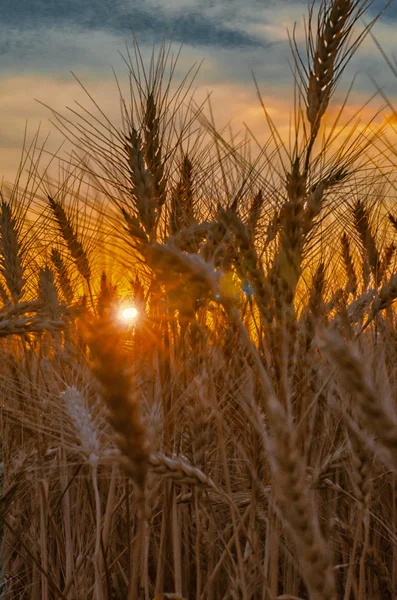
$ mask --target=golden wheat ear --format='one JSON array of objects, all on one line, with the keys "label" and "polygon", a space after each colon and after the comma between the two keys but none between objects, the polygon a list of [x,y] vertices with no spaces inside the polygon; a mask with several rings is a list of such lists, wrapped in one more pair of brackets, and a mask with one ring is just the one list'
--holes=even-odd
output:
[{"label": "golden wheat ear", "polygon": [[375,235],[372,229],[370,221],[370,212],[361,200],[357,200],[353,207],[353,211],[354,225],[358,233],[364,252],[364,259],[366,258],[371,269],[376,288],[380,282],[380,271],[381,267],[380,256],[376,243]]},{"label": "golden wheat ear", "polygon": [[0,206],[0,271],[3,276],[7,286],[8,292],[14,303],[18,303],[23,298],[25,284],[23,262],[23,249],[20,237],[20,224],[18,224],[17,218],[13,216],[10,204],[2,199]]},{"label": "golden wheat ear", "polygon": [[[308,124],[307,140],[304,163],[304,172],[308,172],[313,148],[318,135],[323,117],[329,105],[331,97],[342,74],[347,64],[375,22],[378,16],[370,22],[368,26],[352,40],[352,35],[355,25],[363,14],[372,4],[371,0],[321,0],[319,4],[315,0],[310,4],[306,40],[306,53],[307,59],[303,59],[297,44],[294,31],[291,44],[297,74],[296,82],[306,107],[306,116]],[[318,5],[318,11],[315,20],[315,9]]]},{"label": "golden wheat ear", "polygon": [[47,198],[56,222],[66,245],[73,259],[78,272],[86,282],[91,302],[92,308],[95,312],[95,306],[91,284],[91,279],[92,271],[87,251],[79,238],[78,233],[74,227],[64,207],[59,201],[55,200],[52,196],[48,195]]},{"label": "golden wheat ear", "polygon": [[183,158],[180,168],[179,180],[171,195],[171,208],[169,220],[170,224],[169,228],[170,232],[174,236],[183,230],[192,226],[195,222],[194,196],[193,175],[193,165],[187,154]]},{"label": "golden wheat ear", "polygon": [[99,427],[91,413],[86,400],[82,393],[74,385],[66,388],[62,395],[67,414],[72,424],[79,445],[79,449],[86,460],[91,461],[95,461],[99,459],[101,451],[99,436]]},{"label": "golden wheat ear", "polygon": [[102,271],[100,283],[100,288],[97,299],[97,312],[100,317],[105,317],[105,315],[109,315],[112,308],[117,300],[118,296],[117,290],[117,286],[111,284],[106,273]]},{"label": "golden wheat ear", "polygon": [[90,281],[91,275],[91,270],[87,254],[74,229],[69,218],[68,217],[64,208],[61,204],[50,196],[47,197],[52,211],[60,231],[70,253],[74,260],[77,270],[86,281]]},{"label": "golden wheat ear", "polygon": [[311,137],[316,137],[322,117],[328,106],[334,81],[338,55],[347,36],[351,30],[351,24],[349,24],[349,18],[356,8],[356,3],[348,0],[334,0],[326,11],[324,2],[323,6],[324,12],[320,21],[317,42],[309,69],[309,78],[307,92],[307,117],[311,127]]},{"label": "golden wheat ear", "polygon": [[57,276],[59,285],[65,300],[69,305],[73,303],[74,299],[74,293],[69,275],[67,266],[61,254],[57,249],[53,248],[51,251],[51,262],[53,263]]},{"label": "golden wheat ear", "polygon": [[126,139],[125,148],[129,169],[129,174],[131,186],[131,192],[135,209],[139,217],[139,221],[142,225],[149,238],[153,239],[157,218],[157,209],[153,177],[151,172],[146,165],[142,139],[140,134],[135,128],[131,128],[129,135]]},{"label": "golden wheat ear", "polygon": [[396,472],[397,468],[397,414],[392,399],[386,391],[378,389],[368,371],[363,364],[363,359],[360,355],[356,346],[349,344],[338,334],[334,331],[323,331],[319,339],[319,346],[327,355],[337,370],[337,375],[347,390],[358,403],[359,412],[366,429],[377,438],[377,442],[386,452],[387,462]]},{"label": "golden wheat ear", "polygon": [[58,320],[60,317],[60,307],[57,289],[55,285],[53,271],[47,266],[39,271],[39,298],[42,302],[43,310],[51,319]]},{"label": "golden wheat ear", "polygon": [[347,282],[346,291],[356,296],[358,287],[358,283],[352,256],[351,251],[349,239],[345,231],[341,236],[342,255],[345,269],[347,277]]},{"label": "golden wheat ear", "polygon": [[101,386],[100,393],[102,398],[109,410],[109,418],[117,436],[117,442],[120,449],[129,462],[129,468],[136,484],[140,503],[144,503],[145,488],[148,471],[151,445],[146,425],[142,415],[138,389],[133,384],[127,369],[126,357],[120,342],[120,334],[116,327],[114,322],[106,315],[93,320],[86,328],[86,337],[91,355],[91,369]]}]

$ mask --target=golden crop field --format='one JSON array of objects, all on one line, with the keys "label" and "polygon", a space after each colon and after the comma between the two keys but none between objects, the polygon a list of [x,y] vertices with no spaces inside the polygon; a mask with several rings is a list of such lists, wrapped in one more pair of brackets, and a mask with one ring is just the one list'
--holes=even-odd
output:
[{"label": "golden crop field", "polygon": [[[75,150],[68,161],[55,156],[48,162],[36,136],[25,143],[14,184],[3,183],[0,194],[0,274],[1,598],[8,600],[392,600],[397,597],[397,342],[397,234],[395,126],[397,116],[385,95],[383,118],[376,113],[365,124],[346,104],[333,105],[334,93],[345,68],[365,37],[376,34],[376,19],[359,31],[357,27],[370,3],[364,0],[323,0],[308,7],[304,51],[291,38],[292,86],[295,99],[288,139],[282,137],[263,103],[269,139],[254,152],[255,140],[239,139],[216,127],[209,102],[196,103],[193,92],[194,70],[182,81],[174,82],[175,59],[165,42],[145,65],[137,43],[127,58],[131,93],[118,97],[122,127],[115,126],[100,109],[100,97],[66,117],[53,110],[54,123]],[[393,79],[397,74],[393,58],[383,54]],[[48,168],[59,160],[58,180]]]}]

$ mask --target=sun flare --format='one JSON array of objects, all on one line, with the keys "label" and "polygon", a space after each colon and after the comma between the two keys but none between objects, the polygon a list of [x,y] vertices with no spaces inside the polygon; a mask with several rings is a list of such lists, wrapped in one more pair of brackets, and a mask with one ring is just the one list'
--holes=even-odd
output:
[{"label": "sun flare", "polygon": [[120,317],[122,320],[126,322],[135,321],[138,316],[138,310],[134,307],[125,307],[125,308],[121,310]]}]

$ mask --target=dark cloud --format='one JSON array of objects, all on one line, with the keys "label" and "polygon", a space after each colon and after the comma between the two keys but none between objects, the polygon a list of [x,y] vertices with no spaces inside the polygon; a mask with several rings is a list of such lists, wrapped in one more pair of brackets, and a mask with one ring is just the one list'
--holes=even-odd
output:
[{"label": "dark cloud", "polygon": [[164,36],[168,40],[196,45],[210,45],[226,47],[252,47],[265,45],[263,40],[225,24],[225,18],[230,11],[228,6],[217,17],[205,15],[205,10],[212,7],[206,2],[202,7],[204,11],[200,11],[200,4],[191,10],[168,10],[166,0],[163,7],[145,7],[135,2],[121,3],[114,0],[21,0],[17,2],[9,2],[5,11],[2,11],[2,24],[20,30],[43,30],[47,27],[60,29],[74,27],[87,30],[107,31],[120,34],[128,33],[133,29],[139,39],[146,40],[149,35],[151,42],[157,42]]},{"label": "dark cloud", "polygon": [[[210,85],[223,81],[252,82],[251,70],[268,87],[286,85],[292,80],[290,71],[291,53],[284,29],[307,13],[307,0],[200,0],[7,0],[0,22],[0,68],[3,74],[38,72],[55,74],[59,78],[61,73],[71,70],[99,74],[108,73],[110,66],[118,67],[118,51],[125,52],[124,42],[132,46],[131,27],[137,37],[140,48],[150,48],[154,43],[158,45],[164,36],[167,43],[184,44],[184,56],[189,47],[189,58],[209,60],[209,68],[203,67],[206,80]],[[358,57],[349,63],[346,75],[349,81],[356,72],[376,75],[387,70],[379,52],[371,41],[370,52],[359,49]],[[379,22],[374,30],[376,34],[383,31],[382,44],[386,44],[389,55],[392,41],[390,22],[397,17],[397,0],[393,1],[381,20],[386,27],[379,29]],[[385,5],[387,0],[375,0],[366,19],[367,20]],[[361,77],[356,84],[362,89],[370,88],[368,77]]]},{"label": "dark cloud", "polygon": [[[29,60],[29,47],[24,48],[24,37],[33,41],[31,51],[37,51],[37,44],[35,40],[38,36],[45,39],[47,30],[86,32],[101,31],[120,37],[129,36],[132,28],[140,44],[150,44],[159,42],[164,36],[167,41],[187,44],[194,47],[207,46],[248,49],[268,47],[269,42],[263,35],[259,36],[251,32],[250,25],[266,24],[270,9],[275,14],[302,5],[302,14],[307,13],[307,0],[222,0],[151,0],[20,0],[14,1],[8,0],[2,8],[0,26],[5,31],[0,40],[0,53],[19,55],[26,50],[26,59]],[[397,18],[397,2],[392,2],[382,19],[390,21]],[[387,0],[374,0],[370,10],[372,14],[384,7]],[[16,47],[18,36],[8,35],[8,31],[20,31],[20,46]]]}]

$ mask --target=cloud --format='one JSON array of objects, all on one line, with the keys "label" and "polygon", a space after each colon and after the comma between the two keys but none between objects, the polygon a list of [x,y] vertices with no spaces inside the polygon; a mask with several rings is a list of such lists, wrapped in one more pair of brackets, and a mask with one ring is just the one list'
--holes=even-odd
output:
[{"label": "cloud", "polygon": [[[175,81],[180,81],[194,62],[204,60],[195,82],[198,102],[211,90],[216,122],[222,125],[232,118],[239,129],[244,120],[263,141],[266,129],[264,117],[257,98],[252,76],[254,72],[269,111],[283,132],[288,138],[289,114],[292,109],[293,85],[290,67],[291,55],[287,32],[298,21],[297,40],[303,49],[302,17],[307,11],[306,2],[251,0],[243,4],[238,0],[219,1],[213,0],[137,0],[67,1],[22,0],[8,4],[0,26],[0,53],[2,65],[0,103],[0,169],[10,175],[12,164],[16,166],[27,118],[32,133],[41,121],[43,132],[52,130],[50,143],[56,148],[62,139],[48,124],[49,112],[34,101],[36,97],[61,111],[77,99],[87,106],[87,99],[68,71],[73,70],[113,120],[117,120],[119,107],[118,94],[111,71],[113,65],[122,83],[126,84],[126,68],[118,52],[125,54],[125,41],[132,48],[129,14],[136,34],[145,64],[149,64],[153,42],[160,42],[165,29],[167,41],[173,41],[173,52],[178,51],[180,41],[184,43],[175,73]],[[396,84],[379,52],[369,38],[362,45],[346,70],[340,90],[335,97],[336,107],[341,103],[348,84],[355,74],[359,73],[349,105],[358,108],[376,89],[367,75],[371,75],[393,96]],[[396,11],[377,23],[374,32],[389,56],[394,49]]]},{"label": "cloud", "polygon": [[[204,58],[219,71],[211,80],[229,78],[233,81],[252,81],[251,69],[262,80],[273,86],[287,85],[291,77],[289,65],[291,58],[287,29],[291,32],[294,22],[299,23],[295,34],[304,54],[304,30],[302,20],[307,11],[306,3],[302,1],[272,0],[249,0],[243,3],[238,0],[219,1],[213,0],[144,0],[104,0],[98,1],[62,0],[21,0],[17,3],[8,3],[0,25],[0,52],[3,76],[34,71],[63,77],[71,69],[77,72],[107,75],[111,67],[120,64],[119,50],[123,51],[125,42],[132,46],[131,25],[136,33],[140,48],[148,55],[153,43],[160,43],[163,35],[177,47],[180,42],[184,44],[183,53],[198,59]],[[346,73],[349,81],[356,72],[381,75],[387,71],[386,64],[369,39],[362,45],[357,56],[348,66]],[[374,29],[388,51],[393,42],[395,23],[389,10]],[[358,80],[361,89],[374,89],[368,77]]]},{"label": "cloud", "polygon": [[[68,0],[67,3],[54,0],[47,2],[36,0],[22,0],[17,3],[9,3],[2,19],[4,34],[1,49],[2,54],[13,53],[18,50],[15,42],[17,33],[25,39],[47,38],[47,30],[57,29],[60,33],[65,30],[72,30],[79,34],[85,30],[88,36],[92,31],[106,31],[118,36],[129,34],[131,27],[142,42],[150,36],[152,41],[159,41],[163,35],[176,42],[187,43],[194,46],[207,45],[230,47],[261,47],[263,40],[245,32],[238,22],[228,6],[220,11],[216,7],[203,4],[178,5],[174,3],[140,2],[106,2]],[[14,32],[10,37],[9,31]]]}]

